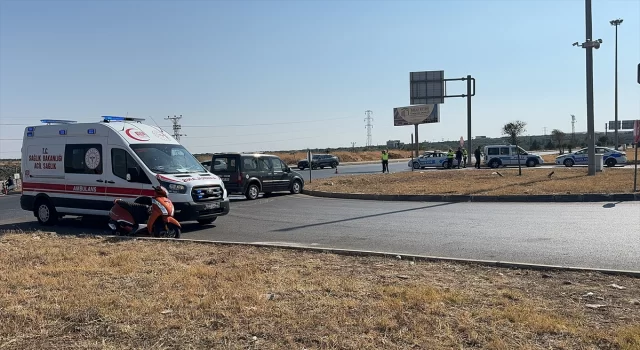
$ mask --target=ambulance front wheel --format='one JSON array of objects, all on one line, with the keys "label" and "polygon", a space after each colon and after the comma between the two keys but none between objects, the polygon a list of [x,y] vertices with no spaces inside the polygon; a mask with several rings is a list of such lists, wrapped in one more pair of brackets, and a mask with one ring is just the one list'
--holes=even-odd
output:
[{"label": "ambulance front wheel", "polygon": [[51,226],[56,224],[58,219],[58,215],[55,208],[48,199],[41,198],[37,201],[35,206],[34,213],[39,223],[40,224],[46,226]]}]

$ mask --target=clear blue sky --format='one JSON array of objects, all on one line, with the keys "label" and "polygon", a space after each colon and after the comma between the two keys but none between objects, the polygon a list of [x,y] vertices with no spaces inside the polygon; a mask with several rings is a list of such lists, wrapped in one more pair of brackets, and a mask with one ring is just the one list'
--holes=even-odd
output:
[{"label": "clear blue sky", "polygon": [[[94,121],[102,115],[152,116],[164,127],[166,115],[183,114],[183,142],[193,153],[239,150],[243,151],[328,147],[365,144],[364,110],[371,109],[374,117],[373,141],[378,144],[394,138],[409,142],[412,127],[393,127],[392,108],[409,105],[408,75],[410,71],[444,70],[447,79],[472,74],[477,80],[477,94],[473,101],[473,135],[498,136],[503,123],[517,119],[527,121],[529,134],[542,134],[544,127],[571,132],[570,113],[578,116],[577,131],[586,130],[585,51],[570,44],[585,41],[584,0],[514,1],[280,1],[22,1],[0,0],[0,124],[37,123],[42,117]],[[605,122],[613,119],[614,83],[614,29],[608,21],[620,17],[625,20],[619,29],[619,118],[632,119],[640,117],[640,86],[636,82],[636,66],[640,61],[640,0],[604,1],[593,1],[593,35],[605,42],[594,53],[596,130],[604,130]],[[441,123],[420,126],[420,140],[466,138],[466,106],[464,98],[447,99],[441,110]],[[0,157],[18,157],[24,127],[1,125],[0,130]],[[344,118],[317,123],[243,127],[192,127],[188,126],[277,123]],[[448,93],[462,93],[466,85],[461,82],[449,84]]]}]

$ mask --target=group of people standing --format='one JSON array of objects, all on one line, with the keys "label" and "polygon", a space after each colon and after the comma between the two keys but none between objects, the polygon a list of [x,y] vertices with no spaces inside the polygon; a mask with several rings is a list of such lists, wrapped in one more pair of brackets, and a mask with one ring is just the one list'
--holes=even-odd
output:
[{"label": "group of people standing", "polygon": [[[457,161],[457,168],[460,168],[461,162],[463,168],[466,168],[468,156],[467,150],[459,146],[455,154],[451,148],[450,148],[447,154],[447,158],[448,164],[450,169],[453,168],[453,164],[454,156]],[[481,147],[479,146],[474,152],[476,162],[475,164],[475,168],[479,169],[481,161]]]}]

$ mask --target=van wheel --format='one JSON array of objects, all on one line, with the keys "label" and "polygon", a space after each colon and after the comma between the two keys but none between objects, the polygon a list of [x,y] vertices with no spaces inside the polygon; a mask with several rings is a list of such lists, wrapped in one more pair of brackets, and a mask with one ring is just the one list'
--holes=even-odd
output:
[{"label": "van wheel", "polygon": [[302,185],[300,181],[299,180],[295,180],[292,185],[291,188],[290,192],[293,194],[297,194],[301,193],[302,189]]},{"label": "van wheel", "polygon": [[250,200],[255,200],[258,198],[259,194],[260,191],[258,186],[254,183],[252,184],[250,184],[246,192],[245,197]]},{"label": "van wheel", "polygon": [[537,162],[535,160],[531,159],[529,160],[527,160],[526,165],[528,167],[535,167]]},{"label": "van wheel", "polygon": [[498,160],[492,160],[489,164],[490,168],[498,168],[500,165],[500,161]]},{"label": "van wheel", "polygon": [[212,224],[215,220],[216,222],[217,217],[213,217],[215,218],[205,219],[201,219],[196,221],[201,225],[207,225]]},{"label": "van wheel", "polygon": [[572,167],[574,165],[574,161],[571,159],[566,159],[563,164],[566,166],[564,167]]},{"label": "van wheel", "polygon": [[611,158],[609,158],[608,160],[607,158],[606,165],[608,167],[612,167],[616,165],[617,161],[615,159]]},{"label": "van wheel", "polygon": [[51,226],[56,224],[58,220],[58,215],[56,211],[54,206],[52,205],[48,199],[40,199],[36,204],[34,212],[39,224],[46,226]]},{"label": "van wheel", "polygon": [[414,162],[413,165],[413,169],[420,169],[420,164],[418,162]]}]

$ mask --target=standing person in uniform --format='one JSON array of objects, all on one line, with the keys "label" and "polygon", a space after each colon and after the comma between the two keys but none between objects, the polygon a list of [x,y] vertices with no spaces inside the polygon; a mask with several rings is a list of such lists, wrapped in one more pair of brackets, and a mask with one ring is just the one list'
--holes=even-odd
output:
[{"label": "standing person in uniform", "polygon": [[481,152],[481,148],[479,145],[475,151],[474,150],[475,160],[476,158],[475,168],[480,169]]},{"label": "standing person in uniform", "polygon": [[386,150],[384,150],[383,149],[381,159],[382,157],[382,164],[383,170],[382,168],[382,173],[385,173],[385,170],[388,174],[389,173],[388,166],[388,162],[389,156]]},{"label": "standing person in uniform", "polygon": [[452,149],[449,149],[449,150],[447,154],[448,168],[450,169],[454,168],[453,167],[454,151],[453,153]]},{"label": "standing person in uniform", "polygon": [[463,156],[463,167],[466,168],[467,161],[468,157],[468,153],[466,149],[467,148],[463,148],[462,150]]},{"label": "standing person in uniform", "polygon": [[459,170],[462,159],[463,154],[460,147],[459,147],[457,151],[456,152],[457,167]]}]

